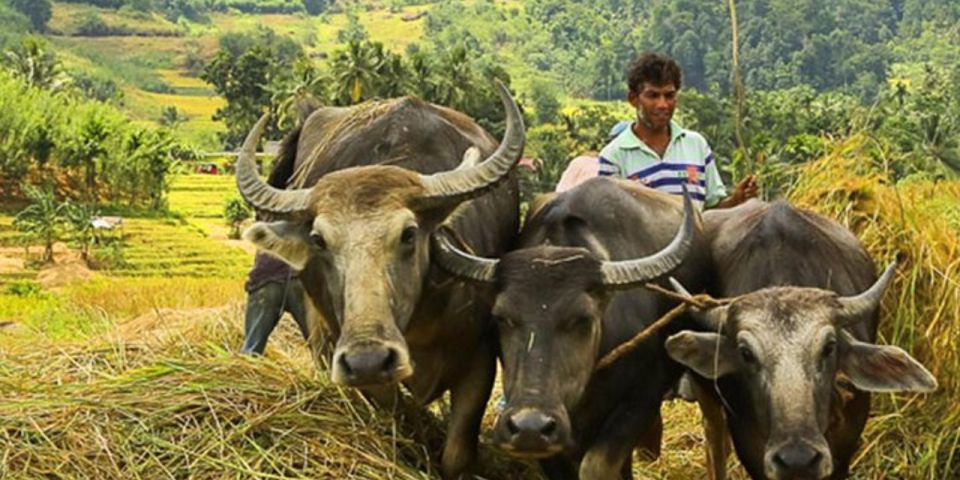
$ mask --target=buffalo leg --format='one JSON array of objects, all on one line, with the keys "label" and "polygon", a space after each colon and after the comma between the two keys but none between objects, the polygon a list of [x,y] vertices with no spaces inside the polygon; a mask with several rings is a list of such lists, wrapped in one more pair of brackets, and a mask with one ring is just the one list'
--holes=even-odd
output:
[{"label": "buffalo leg", "polygon": [[660,457],[661,451],[663,428],[662,416],[658,415],[654,423],[653,427],[648,430],[641,438],[637,447],[640,459],[646,461],[653,461]]},{"label": "buffalo leg", "polygon": [[481,423],[485,408],[493,387],[496,372],[495,355],[484,345],[471,362],[470,367],[466,374],[451,390],[451,408],[448,423],[447,437],[441,460],[441,472],[444,479],[459,479],[472,468],[476,458]]},{"label": "buffalo leg", "polygon": [[726,480],[726,461],[731,451],[730,441],[727,432],[727,427],[722,406],[719,398],[709,385],[704,385],[701,381],[692,381],[691,384],[702,414],[702,423],[704,428],[706,457],[707,479],[712,480]]},{"label": "buffalo leg", "polygon": [[653,405],[632,404],[620,406],[605,422],[603,429],[593,444],[589,448],[584,456],[579,469],[579,479],[584,480],[603,480],[621,478],[622,469],[625,462],[629,462],[632,453],[642,437],[655,427],[659,414],[659,400]]}]

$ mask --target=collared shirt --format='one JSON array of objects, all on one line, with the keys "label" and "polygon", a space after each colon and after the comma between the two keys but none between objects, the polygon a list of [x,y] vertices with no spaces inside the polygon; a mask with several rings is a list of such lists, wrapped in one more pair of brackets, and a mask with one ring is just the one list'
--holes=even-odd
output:
[{"label": "collared shirt", "polygon": [[726,191],[719,173],[712,151],[706,141],[699,133],[684,129],[675,122],[670,121],[670,140],[662,158],[651,148],[635,135],[632,128],[626,129],[606,146],[600,153],[598,175],[603,176],[616,176],[640,182],[647,186],[671,194],[682,194],[682,185],[686,183],[692,200],[700,208],[713,206],[726,196]]}]

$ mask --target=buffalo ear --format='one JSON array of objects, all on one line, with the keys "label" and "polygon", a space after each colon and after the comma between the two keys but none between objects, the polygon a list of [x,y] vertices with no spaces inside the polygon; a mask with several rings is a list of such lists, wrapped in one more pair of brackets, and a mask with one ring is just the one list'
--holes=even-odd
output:
[{"label": "buffalo ear", "polygon": [[244,232],[243,238],[256,246],[260,250],[282,260],[295,269],[303,270],[310,257],[310,242],[306,225],[287,221],[278,221],[276,222],[256,222]]},{"label": "buffalo ear", "polygon": [[930,392],[935,390],[938,386],[935,378],[925,367],[903,350],[894,346],[883,346],[860,342],[848,336],[847,344],[840,360],[840,368],[848,377],[856,388],[868,392],[895,392],[899,391]]},{"label": "buffalo ear", "polygon": [[719,334],[702,332],[683,331],[668,338],[665,345],[668,355],[674,360],[706,378],[715,379],[734,372],[737,367],[736,350],[731,346],[729,341]]}]

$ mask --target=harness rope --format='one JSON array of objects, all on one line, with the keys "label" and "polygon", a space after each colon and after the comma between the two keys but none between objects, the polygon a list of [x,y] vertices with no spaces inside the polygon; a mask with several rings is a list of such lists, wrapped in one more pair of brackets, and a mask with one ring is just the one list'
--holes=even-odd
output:
[{"label": "harness rope", "polygon": [[665,296],[681,302],[681,303],[654,322],[636,334],[630,339],[622,343],[601,358],[595,369],[600,370],[606,368],[634,349],[641,343],[653,335],[659,330],[684,313],[691,306],[702,310],[724,305],[731,303],[734,299],[715,299],[706,294],[699,294],[692,297],[685,296],[651,283],[646,283],[644,287]]}]

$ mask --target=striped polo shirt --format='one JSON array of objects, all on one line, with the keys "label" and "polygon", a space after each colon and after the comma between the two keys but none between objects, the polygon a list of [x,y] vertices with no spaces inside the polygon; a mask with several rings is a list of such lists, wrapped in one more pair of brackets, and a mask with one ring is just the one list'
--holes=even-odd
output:
[{"label": "striped polo shirt", "polygon": [[682,194],[682,184],[686,183],[692,200],[700,208],[714,206],[727,195],[711,150],[706,141],[699,133],[684,129],[671,120],[670,127],[671,138],[662,158],[634,134],[633,128],[627,128],[609,143],[600,153],[598,175],[603,176],[616,176],[640,182],[652,188],[671,194]]}]

